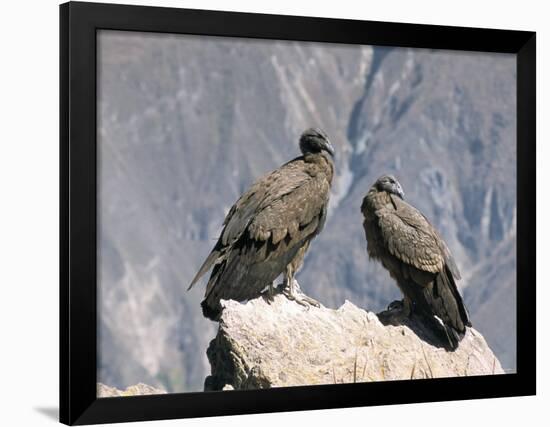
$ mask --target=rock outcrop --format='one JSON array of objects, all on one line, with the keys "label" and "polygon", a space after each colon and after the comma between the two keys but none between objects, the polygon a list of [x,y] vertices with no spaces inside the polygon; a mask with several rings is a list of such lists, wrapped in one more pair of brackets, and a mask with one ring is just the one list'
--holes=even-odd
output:
[{"label": "rock outcrop", "polygon": [[424,328],[419,320],[414,318],[396,326],[382,324],[377,314],[363,310],[347,301],[337,310],[320,307],[305,308],[278,294],[270,305],[261,297],[243,304],[232,301],[224,301],[224,308],[217,335],[206,352],[211,365],[211,375],[205,379],[205,390],[250,389],[275,387],[425,378],[496,374],[503,373],[502,367],[481,334],[474,329],[469,329],[455,352],[446,351],[438,341]]},{"label": "rock outcrop", "polygon": [[114,387],[111,387],[101,383],[97,383],[97,397],[100,398],[107,397],[130,396],[147,395],[160,394],[164,394],[168,393],[165,390],[153,387],[149,385],[143,383],[139,383],[128,387],[124,390],[120,390]]}]

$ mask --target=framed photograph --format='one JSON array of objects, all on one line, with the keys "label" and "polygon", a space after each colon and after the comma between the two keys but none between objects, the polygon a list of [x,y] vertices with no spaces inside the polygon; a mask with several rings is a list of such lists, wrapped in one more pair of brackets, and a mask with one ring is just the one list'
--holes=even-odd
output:
[{"label": "framed photograph", "polygon": [[60,419],[67,425],[530,395],[535,394],[535,33],[530,32],[73,2],[60,5],[60,154],[61,158]]}]

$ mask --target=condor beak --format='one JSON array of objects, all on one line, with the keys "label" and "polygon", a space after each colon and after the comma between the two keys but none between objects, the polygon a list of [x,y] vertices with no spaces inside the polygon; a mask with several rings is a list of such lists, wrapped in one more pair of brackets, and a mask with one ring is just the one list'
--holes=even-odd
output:
[{"label": "condor beak", "polygon": [[334,156],[335,152],[334,148],[331,143],[327,140],[325,144],[325,150],[332,156]]},{"label": "condor beak", "polygon": [[404,200],[404,195],[405,195],[403,190],[400,184],[397,184],[395,187],[397,195],[403,200]]}]

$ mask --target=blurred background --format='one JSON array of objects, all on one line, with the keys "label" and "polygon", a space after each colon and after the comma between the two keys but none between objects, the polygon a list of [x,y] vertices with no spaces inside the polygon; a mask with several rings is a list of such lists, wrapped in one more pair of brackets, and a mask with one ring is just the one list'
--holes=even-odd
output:
[{"label": "blurred background", "polygon": [[404,187],[407,201],[420,209],[440,231],[454,255],[463,277],[459,284],[476,328],[482,333],[506,370],[514,372],[516,360],[516,64],[514,55],[363,46],[101,31],[98,37],[98,328],[99,352],[98,381],[121,388],[141,381],[173,392],[200,391],[210,368],[204,353],[218,326],[202,317],[200,306],[206,278],[188,293],[187,286],[216,241],[226,211],[255,179],[299,154],[297,139],[305,128],[316,125],[326,131],[336,149],[336,175],[326,228],[313,242],[297,279],[305,292],[327,306],[337,308],[347,299],[361,307],[376,312],[401,295],[385,270],[367,259],[360,204],[365,193],[379,175],[393,172]]}]

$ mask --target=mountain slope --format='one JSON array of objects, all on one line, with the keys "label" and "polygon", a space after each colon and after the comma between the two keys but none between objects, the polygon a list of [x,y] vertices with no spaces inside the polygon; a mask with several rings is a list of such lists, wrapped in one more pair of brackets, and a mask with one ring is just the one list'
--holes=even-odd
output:
[{"label": "mountain slope", "polygon": [[[305,292],[333,309],[348,299],[358,306],[378,311],[399,295],[384,269],[367,260],[359,207],[364,194],[380,173],[395,173],[405,188],[407,200],[425,213],[448,241],[465,279],[461,283],[476,327],[487,339],[507,369],[515,367],[515,324],[499,321],[515,309],[514,294],[501,290],[516,287],[511,263],[500,263],[497,246],[514,258],[515,214],[515,63],[514,56],[309,43],[284,42],[102,31],[99,36],[98,59],[99,274],[100,344],[99,381],[121,389],[141,381],[171,391],[201,390],[209,367],[205,352],[217,325],[202,318],[199,305],[203,292],[202,283],[188,293],[184,290],[214,243],[228,208],[255,179],[299,154],[296,140],[303,129],[318,125],[326,131],[337,150],[335,179],[325,231],[314,240],[298,279]],[[485,273],[484,265],[503,264],[500,274]]]}]

